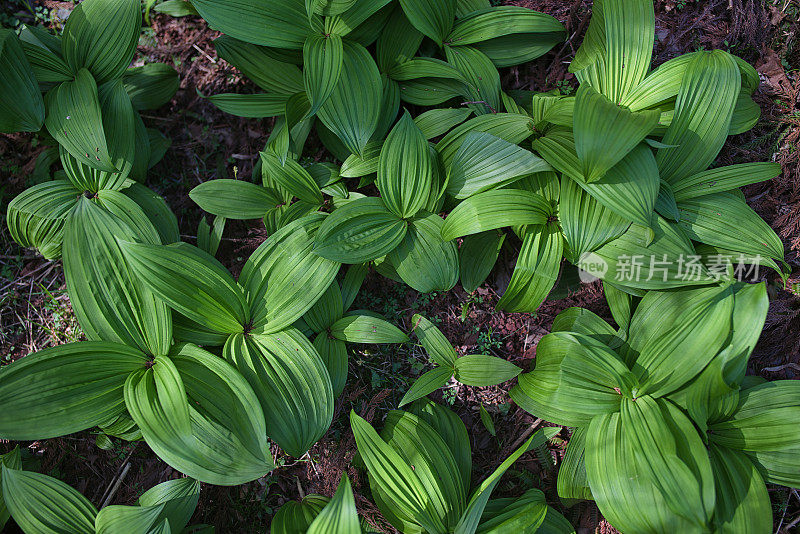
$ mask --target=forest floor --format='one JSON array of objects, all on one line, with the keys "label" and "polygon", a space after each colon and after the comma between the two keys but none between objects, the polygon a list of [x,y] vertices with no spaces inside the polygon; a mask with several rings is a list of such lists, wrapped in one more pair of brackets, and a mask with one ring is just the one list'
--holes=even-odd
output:
[{"label": "forest floor", "polygon": [[[773,160],[783,165],[782,176],[744,189],[749,202],[782,238],[793,274],[786,286],[773,274],[766,274],[771,300],[766,327],[751,359],[749,372],[771,379],[800,379],[800,60],[800,4],[795,0],[656,0],[655,64],[697,49],[725,49],[756,65],[762,83],[755,97],[762,110],[762,118],[754,130],[729,139],[717,164]],[[168,62],[180,72],[181,86],[173,100],[161,109],[143,114],[145,122],[173,139],[165,159],[150,171],[147,185],[165,197],[176,214],[184,239],[192,242],[202,213],[186,193],[197,184],[213,179],[249,175],[274,121],[243,119],[224,114],[197,93],[245,92],[250,83],[216,55],[212,40],[219,35],[198,18],[155,15],[141,33],[137,62]],[[411,344],[400,346],[362,346],[351,351],[348,385],[337,403],[334,425],[303,459],[294,459],[273,448],[281,468],[254,482],[236,487],[204,486],[193,523],[210,523],[221,533],[266,531],[272,515],[283,503],[309,493],[332,495],[344,470],[353,482],[359,511],[379,529],[394,532],[362,492],[367,481],[351,464],[356,446],[345,415],[352,409],[377,425],[428,365],[424,352]],[[502,357],[531,370],[537,344],[559,312],[571,306],[583,306],[612,321],[599,284],[584,285],[544,304],[536,314],[509,314],[493,309],[510,279],[516,253],[502,256],[486,284],[470,295],[459,286],[447,293],[420,294],[371,272],[354,306],[383,313],[388,320],[409,331],[412,314],[421,313],[436,322],[460,353],[486,353]],[[9,201],[35,180],[36,157],[43,151],[34,135],[0,136],[0,365],[40,349],[84,338],[70,307],[60,264],[46,261],[12,243],[3,218]],[[113,440],[108,450],[98,448],[91,430],[65,437],[22,444],[28,462],[76,487],[96,505],[129,465],[112,503],[131,504],[147,488],[178,475],[144,445]],[[528,434],[543,424],[516,406],[507,395],[513,382],[500,387],[474,388],[453,383],[432,396],[461,415],[472,438],[475,476],[494,468]],[[510,2],[553,15],[566,25],[570,39],[543,57],[518,68],[502,69],[504,89],[558,90],[568,95],[578,84],[567,68],[587,29],[591,2],[584,0],[523,0]],[[550,446],[552,463],[527,454],[503,477],[496,494],[514,495],[533,485],[582,532],[614,532],[590,502],[563,508],[555,492],[555,471],[569,437],[565,429]],[[266,236],[259,221],[229,221],[218,257],[235,272]],[[790,532],[800,519],[800,496],[797,491],[770,485],[776,532]],[[39,22],[55,26],[73,3],[45,0],[36,8]],[[0,23],[32,22],[25,2],[11,1],[0,10]],[[494,420],[497,438],[488,433],[477,414],[482,403]],[[12,446],[0,441],[0,453]]]}]

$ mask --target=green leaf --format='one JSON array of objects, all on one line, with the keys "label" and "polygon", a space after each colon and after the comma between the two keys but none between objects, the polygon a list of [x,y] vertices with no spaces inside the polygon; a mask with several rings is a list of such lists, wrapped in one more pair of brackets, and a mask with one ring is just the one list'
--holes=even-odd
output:
[{"label": "green leaf", "polygon": [[449,368],[454,368],[457,355],[452,345],[438,328],[426,318],[419,314],[415,314],[412,318],[413,330],[420,343],[426,351],[430,360],[441,366]]},{"label": "green leaf", "polygon": [[371,26],[373,20],[378,19],[378,28],[382,27],[383,16],[384,10],[382,8],[388,4],[390,0],[356,0],[355,4],[345,12],[325,19],[325,31],[328,33],[334,33],[343,36],[350,35],[350,40],[358,42],[365,47],[377,38],[369,39],[364,39],[366,43],[361,43],[358,39],[360,31],[365,27]]},{"label": "green leaf", "polygon": [[396,450],[384,441],[366,421],[351,410],[350,421],[359,452],[370,474],[370,479],[374,485],[380,488],[381,500],[391,504],[394,515],[401,514],[401,519],[405,521],[411,520],[432,532],[444,532],[444,526],[436,513],[425,486]]},{"label": "green leaf", "polygon": [[70,14],[65,25],[61,41],[62,53],[67,64],[74,73],[84,68],[89,70],[98,84],[121,77],[131,62],[136,51],[142,19],[141,6],[139,0],[88,0],[76,6]]},{"label": "green leaf", "polygon": [[406,111],[388,135],[380,152],[376,183],[385,206],[399,218],[404,219],[414,216],[427,202],[432,186],[432,175],[435,167],[438,163],[432,156],[425,137]]},{"label": "green leaf", "polygon": [[517,376],[522,370],[512,363],[500,358],[486,355],[465,355],[455,360],[455,376],[456,380],[466,385],[477,387],[483,387],[495,385],[508,381]]},{"label": "green leaf", "polygon": [[496,436],[496,431],[494,423],[490,415],[486,409],[483,403],[481,403],[479,413],[481,421],[486,429],[492,436]]},{"label": "green leaf", "polygon": [[484,132],[472,132],[465,137],[454,157],[450,168],[447,189],[448,194],[458,199],[463,199],[484,191],[504,186],[525,175],[551,170],[550,165],[530,152],[504,140]]},{"label": "green leaf", "polygon": [[145,507],[163,505],[162,513],[158,520],[167,519],[172,529],[179,532],[186,527],[194,512],[198,502],[200,491],[200,486],[199,482],[190,478],[181,478],[166,481],[151,488],[141,495],[137,504]]},{"label": "green leaf", "polygon": [[328,35],[310,35],[306,40],[303,48],[304,66],[303,70],[305,87],[312,104],[309,114],[314,115],[331,94],[339,82],[343,67],[343,46],[341,37],[334,34]]},{"label": "green leaf", "polygon": [[450,32],[455,18],[457,0],[444,0],[439,2],[432,0],[400,0],[400,4],[407,18],[417,30],[441,46],[443,42]]},{"label": "green leaf", "polygon": [[344,534],[360,534],[361,530],[352,489],[347,475],[343,473],[336,492],[331,500],[313,521],[307,530],[307,534],[327,534],[333,532]]},{"label": "green leaf", "polygon": [[253,388],[260,402],[264,413],[270,415],[266,420],[266,434],[290,455],[299,458],[327,431],[333,416],[333,393],[328,371],[313,345],[296,329],[290,328],[274,334],[237,335],[230,337],[223,351],[224,357],[238,369]]},{"label": "green leaf", "polygon": [[[94,341],[109,341],[137,348],[150,355],[166,355],[172,342],[171,310],[146,285],[140,284],[137,274],[128,263],[118,240],[142,241],[152,247],[160,243],[158,235],[138,205],[121,193],[113,191],[103,191],[100,199],[101,207],[82,196],[65,224],[63,259],[65,277],[74,312],[87,338]],[[115,216],[115,213],[124,213],[127,217]]]},{"label": "green leaf", "polygon": [[60,256],[62,249],[62,239],[65,222],[75,205],[75,201],[80,193],[70,182],[63,180],[55,180],[35,185],[25,190],[9,202],[6,220],[11,237],[23,247],[35,247],[46,259],[54,259]]},{"label": "green leaf", "polygon": [[305,314],[302,318],[313,331],[317,333],[327,331],[331,326],[335,322],[343,316],[344,310],[341,290],[338,283],[334,281],[320,298]]},{"label": "green leaf", "polygon": [[17,36],[12,30],[0,29],[0,92],[5,95],[13,95],[13,99],[4,97],[0,102],[0,132],[7,133],[20,132],[31,132],[40,130],[45,118],[44,103],[41,96],[36,78],[31,70],[31,66],[26,58]]},{"label": "green leaf", "polygon": [[450,168],[454,157],[466,135],[472,132],[485,132],[500,138],[508,142],[518,144],[533,134],[533,123],[529,116],[513,113],[497,113],[495,114],[479,115],[453,128],[435,147],[441,156],[441,161],[445,168]]},{"label": "green leaf", "polygon": [[[19,32],[19,43],[29,64],[27,68],[33,76],[34,83],[32,87],[37,88],[36,81],[43,85],[50,83],[60,83],[72,79],[73,73],[61,56],[61,39],[51,34],[46,30],[40,27],[23,25]],[[31,94],[35,96],[36,92]]]},{"label": "green leaf", "polygon": [[316,234],[325,216],[319,212],[301,218],[285,226],[271,236],[255,250],[246,263],[239,278],[241,286],[246,290],[253,320],[253,331],[268,334],[277,332],[291,325],[311,308],[334,281],[340,265],[314,253],[313,248]]},{"label": "green leaf", "polygon": [[424,36],[411,24],[400,6],[396,6],[392,11],[378,38],[376,46],[376,60],[381,72],[389,72],[392,68],[413,58],[421,45]]},{"label": "green leaf", "polygon": [[[701,527],[708,522],[714,510],[715,497],[710,462],[700,437],[689,419],[676,407],[667,401],[656,401],[647,395],[634,400],[624,399],[621,405],[621,424],[628,434],[633,454],[645,478],[651,481],[663,496],[668,507],[675,513]],[[594,487],[595,475],[590,473],[590,481]],[[597,441],[591,439],[589,446]]]},{"label": "green leaf", "polygon": [[387,256],[400,278],[414,289],[423,293],[434,291],[447,291],[453,288],[458,280],[459,271],[457,246],[454,242],[442,240],[444,221],[437,215],[422,211],[408,224],[407,231],[402,241]]},{"label": "green leaf", "polygon": [[253,44],[286,49],[301,49],[309,32],[308,21],[304,0],[290,0],[278,4],[269,0],[256,0],[229,2],[219,2],[215,0],[192,0],[192,5],[211,27],[233,37]]},{"label": "green leaf", "polygon": [[96,534],[110,534],[121,531],[127,530],[133,532],[153,532],[157,525],[168,520],[162,519],[159,520],[163,506],[158,505],[145,507],[117,505],[111,505],[103,508],[97,515],[95,523]]},{"label": "green leaf", "polygon": [[469,107],[474,110],[476,114],[496,113],[500,108],[501,104],[500,91],[501,91],[499,74],[495,66],[487,56],[475,47],[467,46],[445,46],[446,58],[463,76],[465,83],[465,95],[469,101]]},{"label": "green leaf", "polygon": [[608,242],[622,235],[630,225],[629,221],[622,217],[599,202],[575,181],[567,176],[562,176],[559,209],[559,219],[567,246],[565,252],[569,260],[576,264],[581,258]]},{"label": "green leaf", "polygon": [[[484,6],[472,6],[476,9],[464,9],[468,14],[460,15],[453,29],[446,39],[447,43],[454,45],[473,45],[489,57],[497,67],[505,67],[525,63],[543,55],[557,43],[563,41],[566,34],[563,26],[551,16],[518,6],[496,6],[489,9],[488,2]],[[456,9],[461,9],[464,2],[459,1]]]},{"label": "green leaf", "polygon": [[250,312],[244,292],[221,263],[209,254],[186,243],[178,243],[164,246],[121,242],[120,246],[131,267],[141,283],[147,286],[173,309],[211,330],[220,333],[239,333],[250,320]]},{"label": "green leaf", "polygon": [[286,62],[286,58],[276,55],[273,49],[235,39],[229,35],[224,35],[214,40],[214,45],[219,56],[237,68],[260,88],[270,93],[289,96],[305,90],[302,71],[296,65]]},{"label": "green leaf", "polygon": [[152,7],[155,12],[167,14],[172,17],[195,16],[200,15],[188,0],[166,0]]},{"label": "green leaf", "polygon": [[731,118],[741,86],[741,78],[738,66],[730,55],[722,51],[698,53],[687,67],[675,105],[675,115],[663,138],[665,144],[678,146],[674,148],[663,148],[658,151],[656,158],[662,179],[672,184],[681,179],[705,170],[716,158],[728,135]]},{"label": "green leaf", "polygon": [[428,140],[432,139],[446,133],[454,127],[464,122],[473,112],[468,108],[444,108],[442,109],[432,109],[415,116],[414,121]]},{"label": "green leaf", "polygon": [[530,231],[526,234],[508,287],[497,305],[498,309],[509,311],[534,313],[545,299],[557,281],[563,252],[563,240],[559,227],[554,223],[549,223],[536,232]]},{"label": "green leaf", "polygon": [[366,176],[370,174],[377,173],[379,165],[379,157],[382,150],[383,141],[369,141],[362,151],[362,156],[352,154],[344,160],[340,170],[340,176],[345,178]]},{"label": "green leaf", "polygon": [[377,66],[369,53],[361,45],[345,40],[343,50],[343,59],[341,79],[347,81],[337,85],[319,109],[316,115],[324,125],[333,132],[352,153],[363,156],[363,151],[378,125],[382,99],[383,85]]},{"label": "green leaf", "polygon": [[436,367],[418,377],[399,402],[398,406],[401,407],[418,399],[422,398],[445,385],[453,375],[453,369],[446,367]]},{"label": "green leaf", "polygon": [[307,494],[300,502],[292,501],[288,501],[276,512],[271,521],[270,526],[270,534],[288,534],[305,533],[312,522],[316,517],[329,502],[329,498],[314,494]]},{"label": "green leaf", "polygon": [[178,89],[180,81],[177,71],[171,66],[164,63],[149,63],[139,67],[129,68],[122,77],[123,86],[128,94],[135,109],[140,111],[157,109],[169,102],[175,94]]},{"label": "green leaf", "polygon": [[367,264],[356,264],[349,267],[341,284],[342,305],[344,310],[348,310],[353,303],[363,283],[368,271]]},{"label": "green leaf", "polygon": [[288,158],[283,162],[276,156],[267,152],[261,152],[262,171],[284,189],[301,200],[309,203],[318,205],[322,203],[323,197],[319,187],[307,170],[298,163],[292,159]]},{"label": "green leaf", "polygon": [[442,237],[446,242],[458,237],[511,226],[536,225],[545,224],[550,214],[551,206],[541,195],[527,191],[507,189],[500,189],[487,191],[470,197],[459,204],[452,210],[445,220],[442,230]]},{"label": "green leaf", "polygon": [[345,342],[333,338],[326,332],[320,332],[314,339],[313,344],[329,373],[332,386],[333,394],[334,398],[338,398],[343,391],[347,379],[348,367],[348,354]]},{"label": "green leaf", "polygon": [[772,532],[772,512],[769,495],[763,479],[751,460],[744,453],[714,445],[708,449],[716,488],[716,500],[714,521],[717,532],[728,534],[742,532],[765,533]]},{"label": "green leaf", "polygon": [[[125,385],[125,402],[132,417],[141,430],[147,443],[159,457],[175,469],[203,482],[220,485],[237,485],[259,478],[274,468],[267,444],[264,417],[258,398],[248,383],[227,361],[190,344],[181,344],[174,347],[169,357],[160,357],[151,369],[131,375]],[[171,384],[163,379],[155,380],[154,368],[172,361],[173,376]],[[188,411],[188,416],[174,417]]]},{"label": "green leaf", "polygon": [[63,482],[43,474],[2,467],[2,482],[3,496],[11,516],[23,532],[50,534],[65,532],[80,534],[94,534],[97,511],[89,501],[74,489]]},{"label": "green leaf", "polygon": [[585,459],[586,451],[585,447],[587,426],[575,428],[570,437],[564,457],[558,471],[557,480],[557,492],[561,500],[565,505],[570,506],[579,500],[591,500],[592,496],[587,477]]},{"label": "green leaf", "polygon": [[268,93],[245,94],[223,93],[222,94],[210,95],[205,98],[225,113],[247,118],[260,118],[271,117],[281,115],[285,112],[288,96],[284,94]]},{"label": "green leaf", "polygon": [[753,256],[763,256],[784,263],[784,248],[781,240],[774,231],[744,200],[732,193],[724,192],[696,198],[684,200],[678,205],[681,215],[679,223],[690,239],[707,244]]},{"label": "green leaf", "polygon": [[268,189],[243,180],[217,179],[201,183],[189,192],[190,197],[200,208],[209,213],[231,219],[253,219],[262,218],[268,210],[282,204],[282,199],[278,198]]},{"label": "green leaf", "polygon": [[112,419],[124,411],[122,391],[127,376],[147,363],[147,358],[138,350],[114,343],[96,342],[78,342],[45,349],[25,357],[3,368],[0,374],[0,399],[6,409],[0,413],[0,435],[3,439],[20,440],[46,439],[78,432]]},{"label": "green leaf", "polygon": [[316,234],[313,252],[329,260],[353,264],[375,260],[387,254],[402,242],[408,230],[408,224],[387,210],[381,198],[365,197],[348,203],[338,208],[327,217]]},{"label": "green leaf", "polygon": [[494,266],[499,256],[500,251],[505,240],[505,233],[490,230],[476,234],[465,236],[459,250],[460,279],[463,289],[469,293],[476,290],[487,278]]},{"label": "green leaf", "polygon": [[638,112],[632,112],[615,104],[588,84],[582,84],[578,90],[575,103],[574,126],[575,144],[578,157],[582,164],[582,173],[588,183],[594,182],[600,179],[635,147],[657,126],[661,114],[658,110]]},{"label": "green leaf", "polygon": [[697,197],[728,191],[751,184],[772,179],[780,175],[781,169],[780,164],[769,162],[760,162],[756,163],[745,163],[726,166],[705,170],[690,176],[678,178],[672,185],[675,195],[675,201],[680,202]]},{"label": "green leaf", "polygon": [[354,313],[338,319],[330,328],[330,334],[333,338],[352,343],[404,343],[409,340],[406,334],[390,323],[382,319],[367,315],[358,314]]},{"label": "green leaf", "polygon": [[64,82],[46,94],[46,104],[48,111],[45,123],[49,132],[78,162],[99,170],[112,173],[119,172],[112,160],[104,131],[97,86],[88,70],[82,68],[77,74],[74,81]]}]

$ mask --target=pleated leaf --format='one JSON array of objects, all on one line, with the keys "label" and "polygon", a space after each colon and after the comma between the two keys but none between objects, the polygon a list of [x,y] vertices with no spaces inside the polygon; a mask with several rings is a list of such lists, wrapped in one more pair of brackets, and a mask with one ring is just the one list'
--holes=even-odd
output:
[{"label": "pleated leaf", "polygon": [[6,220],[11,237],[23,247],[35,247],[46,259],[54,259],[60,256],[62,248],[62,240],[64,225],[80,193],[71,183],[64,180],[55,180],[35,185],[25,190],[9,202]]},{"label": "pleated leaf", "polygon": [[309,115],[314,115],[334,90],[340,79],[343,66],[343,46],[341,37],[337,35],[312,35],[307,38],[303,47],[304,67],[303,71],[305,87],[312,105]]},{"label": "pleated leaf", "polygon": [[445,367],[435,367],[435,368],[423,374],[417,378],[399,402],[398,407],[401,407],[409,403],[422,398],[445,385],[453,375],[453,369]]},{"label": "pleated leaf", "polygon": [[102,119],[97,87],[94,79],[87,69],[80,69],[73,81],[64,82],[46,94],[46,104],[48,111],[45,123],[49,132],[78,162],[99,170],[112,173],[120,171],[115,166],[110,154]]},{"label": "pleated leaf", "polygon": [[656,157],[662,179],[670,183],[706,170],[716,158],[728,135],[730,122],[741,86],[740,70],[731,55],[721,50],[697,54],[688,66],[682,81],[675,106],[675,115],[662,140],[667,145],[678,145],[674,148],[661,148]]},{"label": "pleated leaf", "polygon": [[470,293],[476,290],[486,279],[495,265],[506,236],[501,232],[491,230],[475,234],[465,236],[459,250],[460,279],[463,289]]},{"label": "pleated leaf", "polygon": [[447,193],[458,199],[464,199],[474,194],[506,185],[525,175],[551,170],[550,165],[530,152],[514,144],[484,132],[474,132],[467,135],[456,153],[450,168]]},{"label": "pleated leaf", "polygon": [[[159,236],[141,209],[130,199],[116,191],[104,191],[100,201],[104,208],[85,198],[81,198],[66,223],[64,234],[63,264],[67,286],[75,314],[87,338],[94,341],[109,341],[135,347],[150,355],[166,355],[172,341],[171,312],[163,301],[139,281],[136,271],[128,264],[119,241],[141,241],[152,246],[160,245]],[[127,220],[113,213],[130,214]]]},{"label": "pleated leaf", "polygon": [[400,278],[414,289],[423,293],[434,291],[448,291],[457,284],[459,274],[458,253],[455,243],[449,240],[443,240],[444,221],[437,215],[421,211],[408,225],[405,236],[398,246],[389,252],[388,258]]},{"label": "pleated leaf", "polygon": [[343,391],[347,379],[348,365],[348,354],[345,342],[331,337],[327,332],[320,332],[314,339],[313,344],[329,373],[334,397],[339,397]]},{"label": "pleated leaf", "polygon": [[267,93],[246,94],[222,93],[220,94],[210,95],[206,98],[213,104],[223,112],[241,117],[250,118],[261,118],[278,116],[285,112],[288,96],[283,94]]},{"label": "pleated leaf", "polygon": [[123,85],[130,98],[135,110],[148,110],[157,109],[169,102],[176,92],[179,86],[179,77],[177,71],[171,66],[164,63],[150,63],[143,66],[128,69],[122,78]]},{"label": "pleated leaf", "polygon": [[563,251],[563,239],[560,231],[556,224],[549,223],[536,232],[531,231],[526,234],[508,287],[497,305],[498,309],[515,312],[534,313],[545,299],[552,289],[558,277]]},{"label": "pleated leaf", "polygon": [[707,195],[711,195],[725,191],[730,191],[750,184],[772,179],[780,175],[781,169],[779,164],[771,162],[758,162],[756,163],[744,163],[720,167],[703,171],[693,175],[677,179],[672,185],[676,202],[680,202]]},{"label": "pleated leaf", "polygon": [[243,180],[219,179],[206,181],[192,189],[189,193],[190,198],[203,210],[214,215],[222,216],[229,219],[251,219],[262,218],[267,211],[281,204],[283,200],[275,196],[271,190]]},{"label": "pleated leaf", "polygon": [[380,153],[376,184],[386,207],[399,218],[404,219],[414,216],[427,202],[433,183],[434,168],[438,163],[428,148],[428,141],[413,121],[407,110],[388,135]]},{"label": "pleated leaf", "polygon": [[2,482],[3,496],[11,516],[23,532],[51,534],[66,532],[78,534],[94,534],[97,511],[93,505],[77,491],[65,483],[43,474],[13,469],[2,466]]},{"label": "pleated leaf", "polygon": [[501,86],[499,74],[495,66],[486,55],[475,47],[467,46],[445,46],[447,60],[461,73],[465,81],[465,95],[469,102],[469,107],[477,114],[496,113],[501,107]]},{"label": "pleated leaf", "polygon": [[0,399],[6,409],[0,413],[0,435],[3,439],[20,440],[47,439],[81,431],[109,420],[122,413],[125,408],[122,396],[123,386],[128,375],[144,366],[147,360],[144,354],[137,350],[120,344],[99,342],[78,342],[45,349],[25,357],[3,368],[0,374]]},{"label": "pleated leaf", "polygon": [[575,144],[578,157],[582,164],[582,172],[587,182],[593,182],[601,178],[647,136],[658,123],[660,115],[659,111],[632,112],[615,104],[588,84],[583,84],[578,90],[575,103],[574,128]]},{"label": "pleated leaf", "polygon": [[[259,478],[274,468],[267,444],[264,417],[258,398],[246,380],[227,361],[190,344],[182,344],[174,347],[169,358],[160,357],[151,369],[130,376],[125,386],[125,402],[131,415],[141,430],[146,442],[160,458],[174,468],[202,482],[219,485],[237,485]],[[154,369],[160,365],[171,366],[173,371],[157,378]]]},{"label": "pleated leaf", "polygon": [[445,220],[442,229],[442,237],[446,242],[458,237],[511,226],[536,225],[545,224],[550,214],[551,208],[550,203],[540,195],[526,191],[507,189],[498,189],[477,194],[463,201],[452,210]]},{"label": "pleated leaf", "polygon": [[267,334],[275,333],[292,324],[312,307],[334,281],[340,264],[315,254],[313,250],[315,237],[325,216],[319,212],[299,219],[285,226],[271,236],[254,251],[243,268],[239,281],[246,292],[252,318],[254,331]]},{"label": "pleated leaf", "polygon": [[467,135],[471,132],[485,132],[511,143],[518,144],[532,135],[532,129],[533,123],[527,115],[512,113],[497,113],[477,116],[455,127],[437,143],[436,148],[440,155],[441,161],[445,168],[450,168],[454,157]]},{"label": "pleated leaf", "polygon": [[220,262],[204,251],[185,243],[179,243],[163,246],[122,242],[121,247],[128,262],[142,284],[147,286],[173,309],[212,331],[222,333],[239,333],[250,320],[250,311],[243,291]]},{"label": "pleated leaf", "polygon": [[331,423],[333,415],[333,392],[328,371],[313,345],[296,329],[290,328],[274,334],[238,335],[230,337],[223,351],[224,357],[239,370],[252,387],[259,400],[264,413],[269,414],[266,420],[266,434],[291,456],[299,458],[326,432]]},{"label": "pleated leaf", "polygon": [[432,0],[401,0],[400,4],[407,18],[417,30],[441,46],[443,42],[450,32],[455,18],[457,0],[446,0],[439,2]]},{"label": "pleated leaf", "polygon": [[0,94],[6,95],[0,100],[0,132],[6,133],[39,131],[45,119],[44,104],[39,89],[37,80],[26,57],[19,39],[12,30],[2,29],[0,33],[0,87]]},{"label": "pleated leaf", "polygon": [[198,502],[200,491],[200,486],[199,482],[190,478],[181,478],[166,481],[151,488],[141,495],[137,503],[141,507],[164,505],[159,519],[167,519],[172,529],[180,531],[186,526],[194,512]]},{"label": "pleated leaf", "polygon": [[272,49],[247,42],[246,36],[238,40],[227,34],[214,40],[214,45],[220,57],[239,69],[242,73],[259,87],[269,93],[288,96],[305,91],[302,71],[296,65],[286,62],[285,59],[274,54]]},{"label": "pleated leaf", "polygon": [[336,209],[331,215],[327,217],[316,234],[314,246],[314,253],[329,260],[352,264],[362,263],[383,257],[402,242],[408,230],[408,224],[389,211],[380,198],[364,197],[348,203]]},{"label": "pleated leaf", "polygon": [[297,162],[289,157],[283,162],[276,156],[268,152],[261,152],[262,172],[273,180],[281,187],[301,200],[313,204],[321,204],[323,199],[322,194],[318,185],[308,171]]},{"label": "pleated leaf", "polygon": [[501,358],[485,355],[466,355],[455,360],[455,375],[456,380],[466,385],[477,387],[483,387],[495,385],[508,381],[517,376],[522,370],[515,365]]},{"label": "pleated leaf", "polygon": [[350,343],[404,343],[408,341],[408,337],[399,328],[384,320],[368,315],[364,315],[351,312],[351,314],[337,320],[330,328],[330,334],[333,338]]},{"label": "pleated leaf", "polygon": [[772,511],[766,486],[763,479],[751,460],[742,452],[713,445],[708,449],[716,488],[716,502],[714,520],[717,532],[731,534],[742,532],[766,534],[772,532]]},{"label": "pleated leaf", "polygon": [[301,49],[309,31],[307,14],[304,0],[290,0],[279,4],[268,0],[241,0],[230,2],[220,2],[213,0],[193,0],[192,4],[199,14],[213,28],[242,41],[264,46],[291,49]]},{"label": "pleated leaf", "polygon": [[350,152],[362,156],[364,148],[378,125],[382,99],[383,85],[377,66],[368,51],[359,44],[345,41],[343,48],[343,60],[341,78],[347,82],[338,84],[319,109],[317,115],[321,122],[337,136]]},{"label": "pleated leaf", "polygon": [[330,501],[309,526],[306,534],[327,534],[333,532],[344,534],[361,534],[361,529],[351,486],[347,475],[343,473],[341,480],[336,492]]},{"label": "pleated leaf", "polygon": [[61,41],[62,53],[67,65],[76,73],[85,68],[89,70],[98,84],[121,77],[132,61],[138,41],[142,18],[140,1],[135,0],[88,0],[76,6],[72,11],[65,25]]}]

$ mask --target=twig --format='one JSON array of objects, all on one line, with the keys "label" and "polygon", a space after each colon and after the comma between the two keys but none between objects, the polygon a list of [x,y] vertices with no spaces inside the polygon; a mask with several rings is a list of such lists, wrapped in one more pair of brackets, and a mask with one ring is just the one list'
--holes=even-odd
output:
[{"label": "twig", "polygon": [[542,422],[543,419],[537,418],[530,426],[514,443],[511,447],[512,451],[517,449],[536,429]]},{"label": "twig", "polygon": [[301,500],[304,499],[305,495],[305,493],[302,488],[300,482],[299,477],[295,477],[297,487]]},{"label": "twig", "polygon": [[192,44],[192,47],[195,49],[203,55],[210,61],[215,64],[218,62],[199,47],[198,48],[197,44]]},{"label": "twig", "polygon": [[111,500],[119,488],[122,482],[126,476],[130,468],[131,464],[127,462],[124,467],[120,476],[116,480],[113,486],[105,499],[100,507],[101,509],[108,505]]}]

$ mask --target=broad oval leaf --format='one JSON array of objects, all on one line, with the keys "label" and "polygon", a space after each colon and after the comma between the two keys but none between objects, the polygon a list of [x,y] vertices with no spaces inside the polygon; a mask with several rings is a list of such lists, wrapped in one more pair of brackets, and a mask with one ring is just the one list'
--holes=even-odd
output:
[{"label": "broad oval leaf", "polygon": [[180,83],[179,76],[174,67],[164,63],[149,63],[139,67],[129,68],[122,77],[123,85],[130,98],[135,110],[148,110],[157,109],[169,102],[177,91]]},{"label": "broad oval leaf", "polygon": [[281,204],[283,200],[279,198],[269,189],[243,180],[221,179],[205,181],[191,190],[188,195],[200,208],[209,213],[231,219],[251,219],[262,218],[267,211]]},{"label": "broad oval leaf", "polygon": [[390,251],[387,257],[402,280],[418,291],[425,293],[433,291],[447,291],[453,288],[457,282],[459,273],[458,254],[455,242],[442,239],[444,222],[439,216],[421,210],[418,215],[410,221],[406,234],[397,247]]},{"label": "broad oval leaf", "polygon": [[341,37],[334,34],[328,35],[310,35],[305,41],[303,48],[304,67],[303,71],[305,87],[312,105],[308,115],[314,115],[334,90],[340,79],[343,67],[343,46]]},{"label": "broad oval leaf", "polygon": [[339,319],[330,327],[330,335],[334,338],[343,341],[353,343],[404,343],[408,341],[408,336],[395,326],[385,320],[369,315],[358,314],[354,312]]},{"label": "broad oval leaf", "polygon": [[16,34],[11,29],[0,29],[0,72],[4,73],[0,81],[0,93],[10,96],[0,100],[0,132],[6,133],[39,131],[45,119],[44,103],[41,96],[36,78],[33,73]]},{"label": "broad oval leaf", "polygon": [[69,182],[64,180],[55,180],[35,185],[25,190],[9,202],[6,220],[11,237],[23,247],[35,247],[46,259],[55,259],[60,256],[62,249],[62,240],[65,222],[75,205],[80,192]]},{"label": "broad oval leaf", "polygon": [[309,32],[308,19],[304,0],[290,0],[279,3],[268,0],[253,0],[230,2],[221,2],[217,0],[192,0],[192,5],[211,27],[233,37],[253,44],[279,48],[301,49]]},{"label": "broad oval leaf", "polygon": [[523,369],[501,358],[485,355],[465,355],[455,360],[455,375],[456,380],[466,385],[477,387],[484,387],[499,384],[510,380],[518,375]]},{"label": "broad oval leaf", "polygon": [[546,223],[551,211],[550,203],[540,195],[532,192],[512,189],[501,189],[487,191],[470,197],[459,204],[452,210],[445,220],[442,229],[442,237],[446,242],[458,237],[511,226],[538,225]]}]

